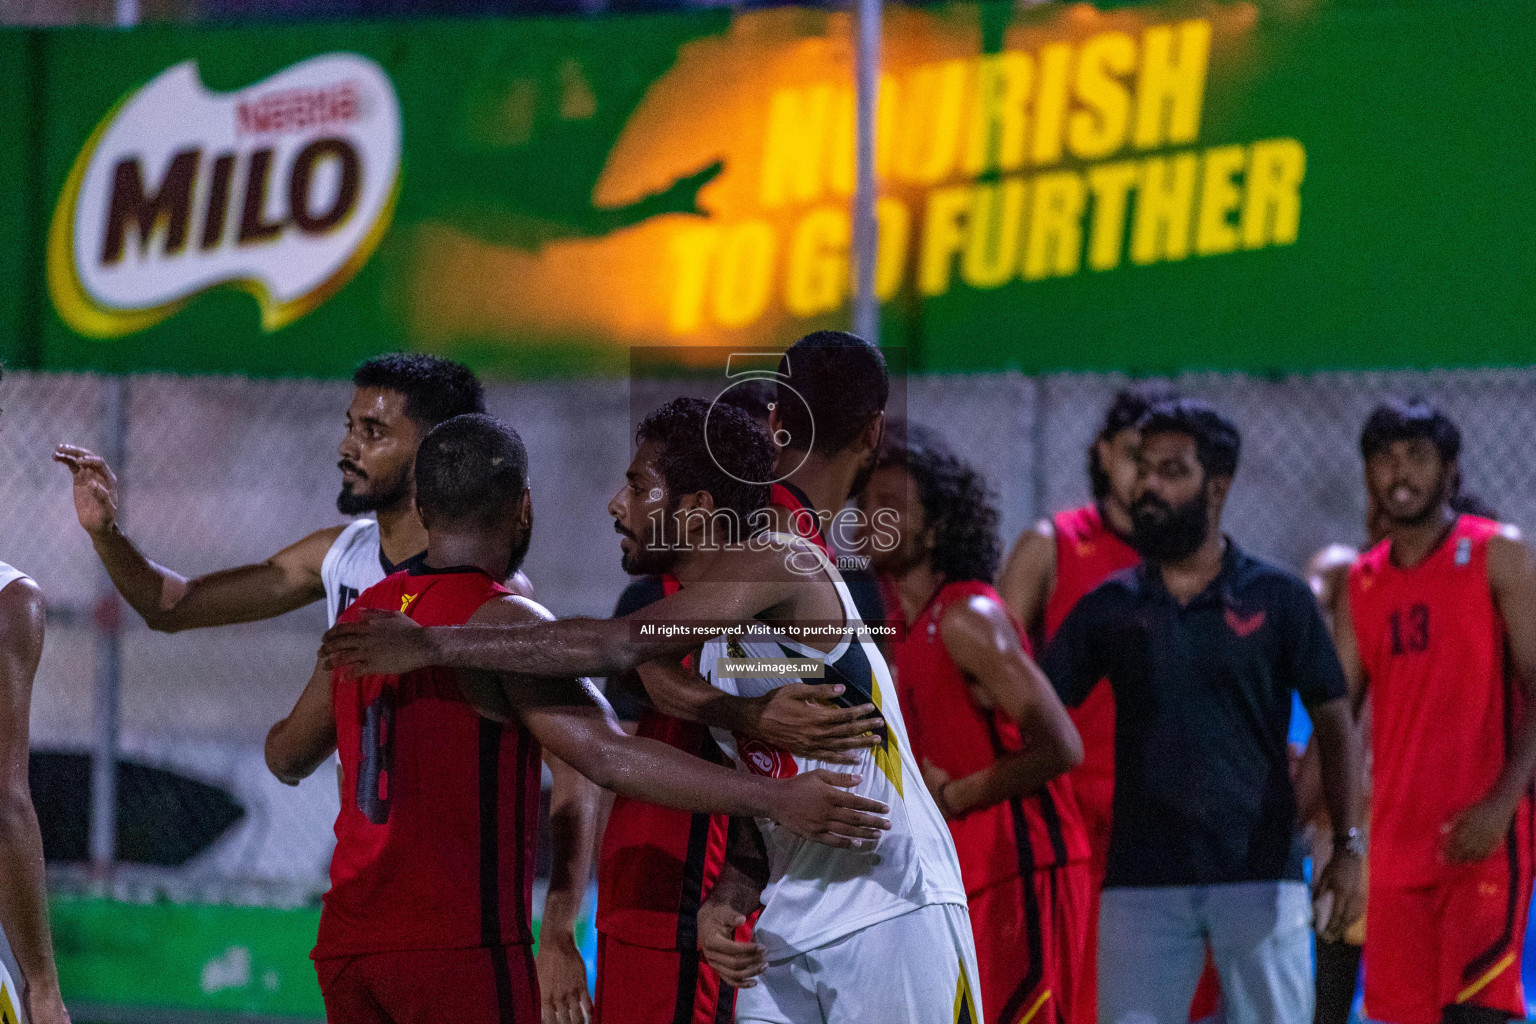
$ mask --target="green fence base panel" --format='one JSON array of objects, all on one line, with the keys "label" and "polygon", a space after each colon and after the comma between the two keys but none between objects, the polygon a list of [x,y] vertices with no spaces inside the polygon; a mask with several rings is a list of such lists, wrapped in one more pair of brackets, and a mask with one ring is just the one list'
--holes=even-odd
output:
[{"label": "green fence base panel", "polygon": [[[61,985],[78,1024],[168,1024],[172,1022],[216,1019],[224,1024],[244,1021],[273,1023],[324,1020],[323,1006],[310,956],[318,926],[319,908],[280,909],[193,904],[129,903],[102,898],[62,895],[51,900],[52,921]],[[584,948],[594,945],[590,918],[582,921],[577,934]]]}]

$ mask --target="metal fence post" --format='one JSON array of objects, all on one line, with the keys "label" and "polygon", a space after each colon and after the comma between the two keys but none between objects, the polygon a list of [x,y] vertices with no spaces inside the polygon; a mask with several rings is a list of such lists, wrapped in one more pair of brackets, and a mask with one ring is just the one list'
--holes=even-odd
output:
[{"label": "metal fence post", "polygon": [[883,0],[855,0],[857,44],[856,75],[857,115],[856,185],[853,216],[853,235],[856,275],[853,315],[853,332],[875,345],[879,340],[879,302],[876,292],[876,266],[878,250],[876,140]]},{"label": "metal fence post", "polygon": [[[110,876],[115,861],[118,745],[121,723],[122,650],[121,645],[121,601],[106,572],[102,568],[94,620],[96,656],[94,724],[91,764],[89,851],[92,875],[101,882]],[[123,479],[129,380],[123,375],[108,375],[103,381],[101,408],[103,456]]]}]

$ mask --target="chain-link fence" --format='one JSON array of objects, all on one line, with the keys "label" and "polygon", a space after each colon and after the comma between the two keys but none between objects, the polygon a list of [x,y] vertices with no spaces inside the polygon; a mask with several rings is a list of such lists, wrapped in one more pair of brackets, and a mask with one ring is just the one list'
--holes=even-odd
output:
[{"label": "chain-link fence", "polygon": [[[103,659],[120,652],[120,727],[111,740],[132,769],[118,772],[118,852],[181,864],[157,867],[122,865],[114,875],[119,893],[166,892],[180,898],[274,904],[308,900],[324,888],[337,797],[333,776],[321,771],[296,790],[280,786],[265,770],[260,746],[270,724],[287,711],[309,672],[325,616],[318,604],[268,622],[170,635],[151,633],[131,611],[114,617],[103,574],[73,514],[67,471],[48,462],[53,443],[66,440],[99,449],[120,448],[124,528],[148,556],[188,575],[261,560],[313,530],[337,523],[335,451],[350,390],[344,383],[140,376],[118,382],[92,376],[17,372],[5,377],[0,476],[12,501],[0,517],[0,556],[37,578],[50,599],[49,635],[33,707],[33,748],[78,756],[102,748]],[[1308,375],[1267,379],[1221,374],[1189,375],[1169,382],[1226,410],[1242,426],[1245,452],[1226,517],[1229,533],[1251,550],[1294,569],[1327,541],[1362,542],[1364,498],[1355,439],[1368,408],[1384,394],[1422,394],[1442,403],[1463,427],[1465,485],[1516,525],[1536,526],[1536,370]],[[559,614],[607,614],[625,582],[605,508],[629,458],[630,394],[624,381],[572,381],[491,387],[490,409],[518,427],[530,448],[536,536],[526,567],[541,599]],[[1109,375],[1000,375],[912,378],[906,394],[910,418],[935,428],[990,477],[1000,496],[1007,542],[1039,515],[1086,500],[1085,452],[1105,405],[1124,379]],[[72,782],[77,798],[59,809],[60,827],[82,834],[90,797]],[[186,828],[209,833],[196,843],[177,833]],[[109,415],[115,388],[125,413]]]}]

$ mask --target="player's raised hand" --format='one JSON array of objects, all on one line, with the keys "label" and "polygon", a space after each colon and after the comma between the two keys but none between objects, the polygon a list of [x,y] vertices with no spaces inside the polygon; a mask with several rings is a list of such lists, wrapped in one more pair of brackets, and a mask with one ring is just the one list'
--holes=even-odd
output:
[{"label": "player's raised hand", "polygon": [[541,998],[541,1024],[588,1024],[592,1008],[584,962],[570,933],[558,934],[552,928],[540,936],[539,949],[535,960]]},{"label": "player's raised hand", "polygon": [[87,449],[69,444],[60,444],[54,449],[53,460],[66,466],[71,471],[73,486],[73,498],[80,525],[92,536],[108,532],[115,524],[118,510],[117,489],[117,478],[110,466],[99,456]]},{"label": "player's raised hand", "polygon": [[366,609],[360,613],[360,618],[335,625],[324,636],[320,652],[321,663],[332,669],[342,669],[347,676],[379,675],[396,675],[434,665],[436,654],[427,631],[403,613]]},{"label": "player's raised hand", "polygon": [[753,942],[740,942],[736,940],[736,930],[747,921],[744,916],[728,904],[706,900],[697,914],[699,948],[706,961],[720,976],[724,982],[738,989],[756,987],[755,978],[766,969],[766,958],[764,948]]},{"label": "player's raised hand", "polygon": [[831,703],[846,690],[842,684],[796,684],[782,686],[753,701],[754,717],[748,724],[748,734],[802,758],[840,764],[859,763],[858,751],[880,745],[875,731],[884,725],[874,704],[841,707]]},{"label": "player's raised hand", "polygon": [[818,769],[778,782],[772,819],[801,837],[830,846],[844,848],[873,847],[882,832],[892,827],[888,819],[889,807],[882,803],[847,791],[861,782],[860,776]]}]

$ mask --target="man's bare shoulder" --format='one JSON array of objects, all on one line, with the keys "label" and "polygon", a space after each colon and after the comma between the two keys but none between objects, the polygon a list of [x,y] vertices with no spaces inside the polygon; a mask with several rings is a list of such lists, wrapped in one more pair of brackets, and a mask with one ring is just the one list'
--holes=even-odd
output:
[{"label": "man's bare shoulder", "polygon": [[11,628],[24,624],[40,623],[45,611],[45,601],[41,589],[34,580],[22,575],[0,590],[0,626]]},{"label": "man's bare shoulder", "polygon": [[1511,582],[1518,578],[1526,579],[1536,575],[1536,553],[1516,526],[1503,524],[1498,532],[1489,537],[1487,550],[1489,575],[1496,584],[1502,580]]},{"label": "man's bare shoulder", "polygon": [[45,626],[46,604],[41,589],[31,578],[23,576],[12,581],[0,591],[0,656],[10,657],[18,653],[33,656],[40,655]]},{"label": "man's bare shoulder", "polygon": [[306,570],[319,578],[327,554],[333,545],[352,524],[346,523],[323,528],[315,531],[280,551],[273,557],[272,561],[293,568]]},{"label": "man's bare shoulder", "polygon": [[469,624],[504,625],[522,625],[553,621],[556,617],[547,608],[527,597],[515,593],[498,596],[482,604],[468,620]]}]

